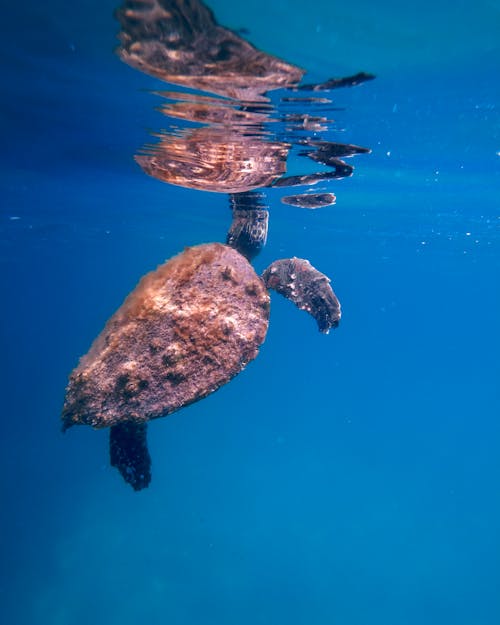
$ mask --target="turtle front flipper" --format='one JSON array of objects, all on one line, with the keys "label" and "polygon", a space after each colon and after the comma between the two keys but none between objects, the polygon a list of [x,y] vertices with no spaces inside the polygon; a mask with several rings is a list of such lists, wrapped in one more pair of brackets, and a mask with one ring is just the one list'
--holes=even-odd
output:
[{"label": "turtle front flipper", "polygon": [[137,491],[147,487],[151,480],[151,460],[147,444],[147,424],[129,421],[115,425],[110,428],[110,462],[112,466],[117,468],[124,479],[128,483]]},{"label": "turtle front flipper", "polygon": [[330,285],[330,279],[312,266],[308,260],[295,258],[274,261],[262,274],[262,280],[268,289],[273,289],[296,304],[299,309],[309,312],[317,321],[319,330],[324,333],[328,333],[330,329],[338,326],[341,315],[340,304]]}]

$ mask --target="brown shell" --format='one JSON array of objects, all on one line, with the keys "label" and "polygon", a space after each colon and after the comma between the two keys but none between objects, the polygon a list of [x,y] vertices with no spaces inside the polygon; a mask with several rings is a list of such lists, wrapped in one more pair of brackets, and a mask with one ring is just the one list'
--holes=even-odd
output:
[{"label": "brown shell", "polygon": [[269,313],[269,295],[264,285],[247,260],[234,249],[217,242],[189,248],[144,277],[112,317],[70,377],[62,417],[65,429],[75,424],[87,424],[99,428],[127,421],[143,422],[166,415],[213,392],[241,371],[257,354],[267,332]]}]

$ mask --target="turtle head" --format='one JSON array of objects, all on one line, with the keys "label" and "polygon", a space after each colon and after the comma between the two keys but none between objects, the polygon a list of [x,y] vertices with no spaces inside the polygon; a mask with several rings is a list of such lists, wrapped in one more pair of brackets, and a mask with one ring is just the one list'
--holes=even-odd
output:
[{"label": "turtle head", "polygon": [[265,245],[267,240],[268,224],[268,211],[264,203],[264,195],[257,192],[245,192],[230,195],[230,204],[232,212],[232,222],[229,230],[227,234],[226,243],[235,249],[250,261],[258,254]]}]

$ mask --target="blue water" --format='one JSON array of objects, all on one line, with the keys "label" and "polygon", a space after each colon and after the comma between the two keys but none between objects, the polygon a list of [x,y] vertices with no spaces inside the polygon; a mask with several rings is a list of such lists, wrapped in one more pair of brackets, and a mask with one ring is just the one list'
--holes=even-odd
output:
[{"label": "blue water", "polygon": [[273,297],[270,330],[257,360],[232,382],[203,401],[149,425],[154,478],[149,488],[136,494],[107,463],[107,432],[81,427],[60,434],[59,418],[68,374],[141,275],[187,245],[223,239],[230,220],[226,196],[170,187],[144,175],[131,158],[161,121],[150,92],[162,84],[122,64],[113,53],[116,28],[111,0],[75,4],[51,0],[2,8],[0,128],[2,133],[0,249],[2,303],[0,383],[2,395],[0,453],[0,622],[10,625],[272,625],[497,625],[500,621],[500,411],[499,390],[500,248],[498,199],[500,190],[500,5],[498,1],[394,3],[355,2],[352,7],[330,0],[236,3],[219,0],[210,3],[222,23],[233,28],[247,27],[255,45],[308,69],[313,80],[365,70],[378,75],[376,81],[334,93],[345,141],[370,146],[374,153],[355,158],[355,176],[330,185],[338,204],[315,212],[283,205],[278,190],[270,191],[271,215],[269,243],[255,263],[260,270],[279,257],[302,256],[329,275],[344,308],[341,326],[327,336],[319,334],[312,319],[279,296]]}]

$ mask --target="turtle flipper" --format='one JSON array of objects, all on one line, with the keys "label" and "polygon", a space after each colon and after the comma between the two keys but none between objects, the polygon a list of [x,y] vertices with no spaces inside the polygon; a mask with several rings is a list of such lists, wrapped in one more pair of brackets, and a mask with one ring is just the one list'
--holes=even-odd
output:
[{"label": "turtle flipper", "polygon": [[140,490],[147,487],[151,480],[151,460],[147,445],[147,424],[129,421],[115,425],[110,428],[110,460],[111,466],[116,467],[126,482],[130,484],[135,490]]},{"label": "turtle flipper", "polygon": [[330,329],[338,326],[341,315],[340,304],[330,285],[330,281],[328,277],[313,267],[308,260],[295,258],[274,261],[263,273],[261,277],[268,289],[273,289],[295,303],[297,307],[310,313],[317,321],[319,330],[324,333],[328,333]]},{"label": "turtle flipper", "polygon": [[263,194],[256,192],[241,192],[243,193],[230,194],[230,202],[232,213],[232,222],[229,230],[227,234],[226,243],[238,251],[250,261],[259,253],[266,243],[268,227],[268,211],[264,204],[264,198]]}]

